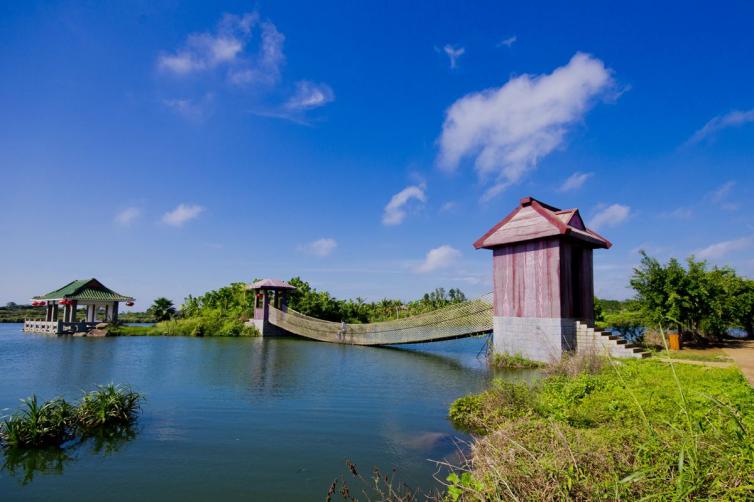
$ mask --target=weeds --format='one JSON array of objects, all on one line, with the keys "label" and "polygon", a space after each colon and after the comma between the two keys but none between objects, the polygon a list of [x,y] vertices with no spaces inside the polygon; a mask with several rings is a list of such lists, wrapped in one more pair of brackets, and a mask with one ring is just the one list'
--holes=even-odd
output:
[{"label": "weeds", "polygon": [[754,440],[750,432],[754,426],[754,392],[737,369],[708,368],[697,366],[674,367],[655,361],[629,361],[605,366],[604,362],[568,360],[549,372],[550,376],[526,388],[527,397],[521,397],[522,390],[498,383],[483,393],[458,399],[451,407],[450,417],[483,435],[473,442],[469,460],[456,468],[456,475],[447,479],[448,497],[452,500],[638,499],[647,497],[661,499],[751,499],[754,495]]},{"label": "weeds", "polygon": [[525,369],[538,368],[544,365],[542,363],[528,359],[519,354],[494,353],[491,357],[490,362],[490,366],[496,369]]},{"label": "weeds", "polygon": [[59,398],[40,404],[35,395],[22,401],[23,405],[22,409],[13,415],[4,419],[0,425],[0,440],[6,449],[30,448],[35,449],[41,448],[60,447],[77,435],[86,436],[97,433],[105,434],[133,424],[137,417],[142,396],[126,387],[111,384],[85,394],[78,405],[74,406]]}]

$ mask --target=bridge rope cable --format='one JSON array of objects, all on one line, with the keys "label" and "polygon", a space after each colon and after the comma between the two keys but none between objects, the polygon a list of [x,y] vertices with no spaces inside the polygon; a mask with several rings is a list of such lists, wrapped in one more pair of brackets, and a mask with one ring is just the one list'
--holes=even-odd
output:
[{"label": "bridge rope cable", "polygon": [[341,343],[374,344],[411,343],[412,340],[427,341],[452,338],[487,332],[492,329],[492,294],[489,293],[477,299],[451,305],[432,311],[405,318],[374,323],[354,324],[346,324],[323,320],[305,315],[288,308],[287,313],[271,307],[269,319],[271,323],[295,334],[321,340]]}]

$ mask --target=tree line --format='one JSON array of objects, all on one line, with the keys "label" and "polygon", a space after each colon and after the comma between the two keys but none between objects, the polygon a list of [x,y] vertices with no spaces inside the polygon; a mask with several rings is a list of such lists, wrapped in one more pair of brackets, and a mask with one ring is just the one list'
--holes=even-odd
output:
[{"label": "tree line", "polygon": [[712,266],[703,260],[698,260],[691,256],[685,260],[685,264],[674,257],[664,264],[642,251],[640,264],[634,268],[630,283],[635,292],[634,298],[622,302],[599,299],[596,303],[596,318],[598,322],[616,329],[629,338],[639,338],[644,328],[661,328],[674,330],[693,341],[714,341],[728,336],[732,329],[741,329],[750,337],[754,337],[754,280],[741,276],[733,268]]}]

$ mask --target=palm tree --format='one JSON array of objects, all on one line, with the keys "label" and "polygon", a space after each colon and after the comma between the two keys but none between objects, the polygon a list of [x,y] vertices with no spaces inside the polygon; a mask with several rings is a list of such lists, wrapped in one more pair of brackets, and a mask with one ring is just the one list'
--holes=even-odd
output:
[{"label": "palm tree", "polygon": [[172,301],[164,297],[159,298],[155,299],[151,307],[147,311],[157,322],[170,319],[176,315],[176,309]]}]

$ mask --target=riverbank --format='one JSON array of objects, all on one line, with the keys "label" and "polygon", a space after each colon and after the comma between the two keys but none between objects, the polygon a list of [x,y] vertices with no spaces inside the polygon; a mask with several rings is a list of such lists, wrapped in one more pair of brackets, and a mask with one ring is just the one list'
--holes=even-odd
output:
[{"label": "riverbank", "polygon": [[648,360],[612,362],[569,376],[556,373],[532,385],[494,381],[488,390],[459,399],[450,407],[450,416],[456,424],[477,434],[469,459],[458,476],[452,477],[450,491],[465,500],[517,499],[528,500],[571,499],[635,499],[650,496],[662,499],[748,499],[754,496],[754,436],[754,392],[737,368],[713,368]]}]

